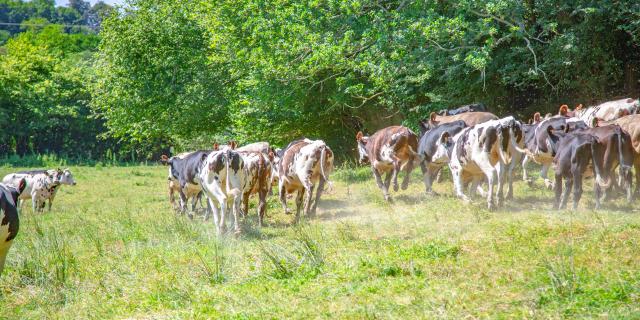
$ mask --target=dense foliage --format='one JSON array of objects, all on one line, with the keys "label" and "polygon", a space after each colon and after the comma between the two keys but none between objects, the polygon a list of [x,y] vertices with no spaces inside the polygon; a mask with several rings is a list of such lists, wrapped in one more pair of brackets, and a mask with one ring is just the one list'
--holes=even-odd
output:
[{"label": "dense foliage", "polygon": [[321,138],[340,151],[353,150],[353,133],[360,129],[370,132],[394,122],[412,126],[432,110],[480,101],[499,114],[509,113],[527,117],[534,111],[552,112],[560,103],[591,104],[622,96],[637,97],[640,59],[640,4],[635,1],[539,0],[515,1],[493,0],[434,1],[244,0],[193,1],[183,0],[130,0],[127,5],[103,20],[99,50],[89,74],[96,73],[89,87],[89,101],[100,122],[105,121],[109,136],[150,146],[137,156],[151,156],[159,149],[171,145],[181,148],[209,145],[211,141],[234,137],[241,142],[267,140],[281,145],[298,136]]}]

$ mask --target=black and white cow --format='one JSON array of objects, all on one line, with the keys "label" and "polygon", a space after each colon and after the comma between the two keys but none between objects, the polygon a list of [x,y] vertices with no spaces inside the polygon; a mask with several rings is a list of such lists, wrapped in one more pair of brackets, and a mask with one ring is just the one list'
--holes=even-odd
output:
[{"label": "black and white cow", "polygon": [[495,194],[497,198],[497,206],[502,205],[503,199],[502,190],[507,167],[511,161],[511,153],[513,149],[517,149],[515,138],[521,130],[520,125],[512,116],[486,122],[470,127],[465,128],[452,138],[447,131],[442,133],[438,142],[438,146],[434,157],[448,159],[453,178],[456,196],[466,201],[470,199],[462,192],[465,186],[471,183],[471,195],[474,194],[480,183],[486,181],[488,185],[487,198],[487,205],[490,210],[496,209],[493,188],[496,183],[497,187]]},{"label": "black and white cow", "polygon": [[[290,143],[288,146],[279,152],[278,172],[279,184],[278,188],[280,200],[285,213],[290,214],[286,204],[286,195],[297,192],[296,203],[296,222],[299,221],[300,215],[304,199],[304,214],[309,217],[314,216],[325,184],[329,183],[328,176],[333,170],[333,153],[323,140],[319,140],[299,139]],[[316,189],[315,201],[313,201],[313,193]]]},{"label": "black and white cow", "polygon": [[423,158],[421,162],[421,167],[424,179],[424,182],[427,194],[436,194],[432,189],[433,182],[437,174],[448,162],[448,157],[444,157],[436,158],[437,143],[443,133],[447,132],[449,136],[454,136],[466,127],[465,121],[460,120],[448,123],[437,124],[428,129],[422,126],[421,135],[418,145],[418,153]]},{"label": "black and white cow", "polygon": [[185,213],[187,210],[188,199],[192,199],[192,212],[189,212],[189,217],[193,219],[193,211],[195,211],[196,200],[202,190],[200,175],[207,156],[212,152],[207,150],[199,150],[184,155],[180,155],[170,158],[167,162],[169,169],[169,189],[170,201],[172,201],[173,195],[173,190],[178,189],[178,193],[180,197],[180,212]]},{"label": "black and white cow", "polygon": [[230,208],[234,218],[234,231],[237,235],[241,232],[239,221],[243,191],[244,171],[244,161],[240,154],[234,150],[236,143],[231,143],[229,147],[209,153],[204,161],[200,174],[200,178],[202,189],[209,200],[209,204],[212,209],[216,230],[219,235],[223,233],[226,227],[225,222],[225,218]]},{"label": "black and white cow", "polygon": [[0,184],[0,276],[2,273],[8,252],[11,246],[13,241],[17,235],[19,230],[18,199],[19,195],[24,191],[27,183],[25,179],[21,179],[18,184],[18,188],[1,183]]}]

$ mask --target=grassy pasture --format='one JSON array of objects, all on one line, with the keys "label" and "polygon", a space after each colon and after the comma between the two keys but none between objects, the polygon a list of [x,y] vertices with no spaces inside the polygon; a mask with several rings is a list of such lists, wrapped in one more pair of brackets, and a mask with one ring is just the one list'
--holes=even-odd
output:
[{"label": "grassy pasture", "polygon": [[[409,190],[395,193],[395,204],[386,204],[366,168],[337,170],[333,175],[334,189],[322,199],[317,219],[291,227],[292,216],[285,215],[274,197],[269,199],[267,227],[256,228],[255,199],[241,237],[216,237],[211,223],[174,215],[168,204],[166,189],[166,168],[153,166],[129,167],[72,167],[78,186],[62,188],[51,213],[35,215],[28,206],[21,214],[20,232],[9,255],[5,272],[0,279],[0,318],[68,319],[73,318],[121,319],[226,318],[341,318],[352,319],[375,318],[562,318],[585,317],[608,318],[640,318],[640,204],[626,205],[621,198],[605,204],[606,210],[596,212],[589,209],[593,206],[591,182],[587,182],[580,211],[550,212],[552,192],[517,182],[516,199],[497,212],[487,212],[484,200],[477,197],[473,204],[464,204],[452,197],[450,180],[434,186],[440,197],[426,197],[417,173]],[[1,175],[21,168],[0,167]]]}]

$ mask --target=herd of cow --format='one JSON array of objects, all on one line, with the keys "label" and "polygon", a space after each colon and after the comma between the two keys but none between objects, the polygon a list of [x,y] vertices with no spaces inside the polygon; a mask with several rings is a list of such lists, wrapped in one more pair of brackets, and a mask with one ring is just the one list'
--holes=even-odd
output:
[{"label": "herd of cow", "polygon": [[[531,160],[543,166],[540,173],[547,187],[555,187],[554,209],[564,209],[573,188],[573,209],[577,207],[583,191],[583,177],[593,173],[596,209],[600,207],[601,198],[607,198],[613,189],[623,190],[629,202],[638,192],[640,183],[640,100],[621,99],[586,108],[580,105],[571,111],[566,105],[561,106],[557,115],[535,113],[528,123],[523,123],[511,116],[500,118],[489,112],[483,104],[473,104],[432,114],[420,123],[420,137],[406,127],[394,126],[381,129],[369,137],[358,131],[356,138],[360,164],[369,163],[376,182],[386,200],[391,201],[389,190],[392,182],[394,191],[408,188],[411,171],[417,166],[421,167],[427,194],[433,195],[432,184],[446,164],[450,167],[455,195],[466,202],[477,192],[485,195],[488,207],[491,211],[504,203],[503,187],[506,181],[508,189],[506,199],[513,199],[513,173],[519,163],[522,167],[524,180],[530,182],[525,165]],[[281,149],[274,149],[266,142],[259,142],[240,147],[233,141],[223,146],[214,144],[213,149],[182,153],[172,157],[162,156],[161,162],[169,167],[168,181],[169,199],[175,210],[192,217],[203,195],[207,198],[205,220],[212,214],[217,233],[225,232],[225,217],[232,213],[234,233],[240,233],[239,218],[248,212],[248,200],[251,195],[258,195],[258,223],[262,225],[266,207],[266,199],[275,184],[284,212],[291,213],[287,206],[287,196],[297,192],[295,220],[299,221],[301,210],[307,216],[313,216],[326,184],[331,185],[328,178],[333,169],[333,153],[323,140],[298,139]],[[17,201],[31,199],[33,211],[41,211],[48,199],[49,211],[58,188],[63,184],[76,185],[70,170],[25,171],[6,175],[0,185],[0,206],[2,210],[0,229],[0,274],[8,250],[18,231]],[[555,183],[548,178],[547,171],[553,164],[555,173]],[[632,190],[632,167],[635,167],[636,189]],[[402,185],[398,185],[398,176],[401,171],[406,172]],[[179,205],[175,200],[176,192],[179,196]]]}]

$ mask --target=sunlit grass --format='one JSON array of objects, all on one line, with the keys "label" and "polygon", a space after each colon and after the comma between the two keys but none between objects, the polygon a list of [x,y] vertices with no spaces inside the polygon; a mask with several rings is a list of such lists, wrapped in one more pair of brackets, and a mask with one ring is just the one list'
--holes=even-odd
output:
[{"label": "sunlit grass", "polygon": [[[334,189],[323,197],[317,219],[292,227],[293,216],[285,215],[275,197],[268,199],[267,226],[259,229],[253,200],[241,237],[226,236],[218,238],[211,223],[174,215],[167,201],[165,167],[72,167],[78,186],[62,188],[50,213],[34,215],[28,205],[21,214],[20,232],[8,257],[6,270],[0,279],[0,318],[149,318],[213,318],[223,316],[242,318],[473,318],[492,317],[515,318],[609,317],[633,318],[640,316],[640,205],[627,206],[621,198],[605,205],[606,210],[594,212],[590,182],[586,186],[580,211],[551,211],[552,191],[516,183],[516,199],[498,212],[487,212],[483,198],[466,205],[451,196],[451,182],[447,179],[433,188],[442,196],[426,197],[419,174],[415,174],[409,190],[394,193],[394,204],[385,203],[367,168],[342,169],[333,175]],[[0,167],[2,175],[19,168]]]}]

